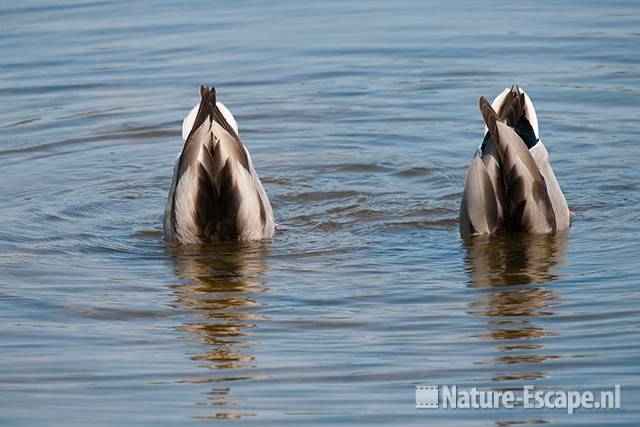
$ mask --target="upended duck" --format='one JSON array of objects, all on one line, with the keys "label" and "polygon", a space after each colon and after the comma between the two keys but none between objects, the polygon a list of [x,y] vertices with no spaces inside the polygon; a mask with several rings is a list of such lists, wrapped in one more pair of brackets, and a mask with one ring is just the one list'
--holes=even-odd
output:
[{"label": "upended duck", "polygon": [[539,137],[538,121],[532,101],[522,89],[515,84],[511,89],[507,88],[490,104],[484,97],[480,98],[479,107],[486,125],[484,140],[477,150],[469,168],[460,210],[460,233],[465,234],[489,234],[500,230],[536,233],[551,233],[570,227],[570,211],[551,166],[547,150]]},{"label": "upended duck", "polygon": [[172,183],[165,209],[164,234],[166,241],[192,244],[231,240],[257,240],[273,237],[275,231],[273,213],[268,197],[254,168],[248,151],[240,141],[237,122],[227,107],[217,100],[215,87],[200,86],[201,100],[183,121],[182,133],[184,145],[175,165]]}]

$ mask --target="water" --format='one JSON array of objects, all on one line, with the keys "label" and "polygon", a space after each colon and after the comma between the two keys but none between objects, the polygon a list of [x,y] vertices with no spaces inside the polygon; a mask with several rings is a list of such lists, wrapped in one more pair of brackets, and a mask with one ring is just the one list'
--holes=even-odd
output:
[{"label": "water", "polygon": [[[208,425],[219,419],[233,419],[232,425],[525,425],[636,425],[640,412],[639,366],[640,338],[638,241],[640,189],[640,120],[640,9],[635,1],[581,1],[521,3],[329,2],[220,2],[215,6],[197,2],[144,2],[4,2],[0,7],[0,214],[0,424],[9,426]],[[197,84],[216,84],[221,99],[233,110],[283,229],[272,242],[171,250],[161,242],[162,214],[184,115],[197,100]],[[477,97],[492,97],[515,81],[527,90],[537,105],[543,137],[575,218],[570,232],[551,237],[501,236],[462,240],[457,231],[457,213],[468,162],[483,135]],[[531,384],[550,389],[599,391],[622,385],[622,410],[580,411],[571,417],[562,410],[415,410],[414,387],[433,383],[504,390]]]}]

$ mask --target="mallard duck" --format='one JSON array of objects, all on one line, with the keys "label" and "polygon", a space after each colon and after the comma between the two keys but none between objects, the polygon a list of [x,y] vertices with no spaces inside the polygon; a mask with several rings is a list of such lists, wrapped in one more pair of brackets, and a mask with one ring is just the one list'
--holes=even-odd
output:
[{"label": "mallard duck", "polygon": [[274,218],[268,197],[254,168],[248,151],[240,141],[237,122],[226,106],[216,100],[216,89],[200,86],[201,102],[184,118],[182,130],[184,146],[175,163],[172,183],[165,209],[164,234],[166,240],[182,243],[203,243],[228,240],[257,240],[274,237]]},{"label": "mallard duck", "polygon": [[547,150],[539,136],[538,121],[532,101],[522,89],[515,85],[506,89],[490,104],[483,96],[479,100],[480,110],[486,125],[484,139],[473,158],[469,168],[460,210],[460,230],[462,234],[489,234],[498,230],[519,231],[533,233],[550,233],[570,227],[570,211],[551,166]]}]

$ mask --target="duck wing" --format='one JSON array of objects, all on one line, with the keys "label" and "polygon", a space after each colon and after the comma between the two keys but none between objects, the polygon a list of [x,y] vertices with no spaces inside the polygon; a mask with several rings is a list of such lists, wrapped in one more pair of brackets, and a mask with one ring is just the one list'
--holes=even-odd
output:
[{"label": "duck wing", "polygon": [[[497,230],[505,227],[505,193],[502,176],[502,166],[499,154],[495,143],[487,130],[484,140],[476,152],[468,171],[466,183],[460,210],[460,231],[464,234],[483,234],[492,233]],[[516,101],[506,92],[502,95],[501,106],[501,113],[505,116],[512,114],[512,103]]]},{"label": "duck wing", "polygon": [[558,182],[552,167],[548,152],[542,141],[538,141],[536,145],[529,150],[537,166],[545,181],[548,194],[554,211],[556,224],[556,230],[563,230],[570,227],[570,211],[565,197]]},{"label": "duck wing", "polygon": [[473,234],[478,233],[483,234],[492,233],[502,226],[503,219],[501,203],[495,189],[497,183],[485,164],[479,154],[476,154],[472,160],[471,164],[468,170],[463,197],[460,209],[460,230],[462,234]]}]

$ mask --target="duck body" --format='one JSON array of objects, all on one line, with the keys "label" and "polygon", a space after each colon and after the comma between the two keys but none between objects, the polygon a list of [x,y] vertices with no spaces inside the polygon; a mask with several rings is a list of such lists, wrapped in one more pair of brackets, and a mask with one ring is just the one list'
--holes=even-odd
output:
[{"label": "duck body", "polygon": [[500,230],[515,231],[544,234],[570,228],[570,210],[553,171],[547,150],[539,137],[537,116],[531,100],[523,90],[514,85],[511,89],[507,88],[490,104],[484,97],[480,97],[480,109],[485,122],[485,137],[473,158],[469,168],[460,209],[460,233],[465,234],[490,234]]},{"label": "duck body", "polygon": [[273,237],[275,231],[273,213],[268,197],[254,168],[248,151],[240,141],[236,120],[225,106],[216,100],[215,88],[200,87],[201,102],[188,114],[183,123],[184,146],[175,163],[172,183],[165,209],[164,228],[165,241],[192,244],[231,240],[258,240]]}]

